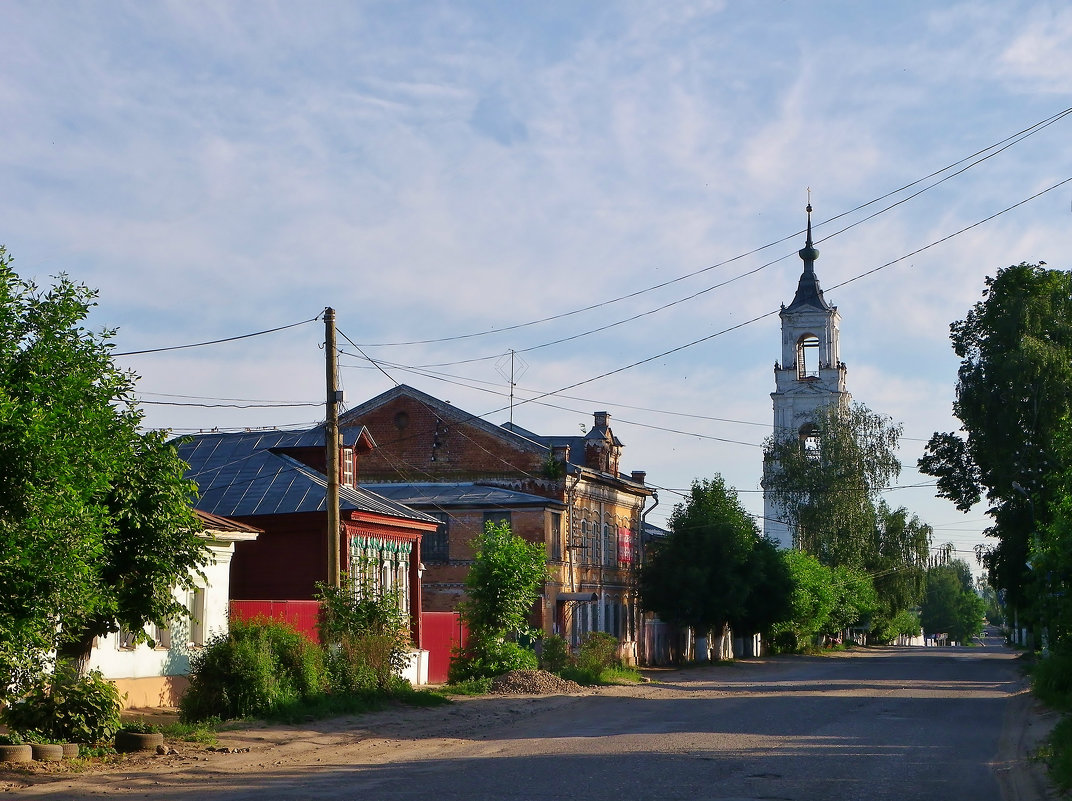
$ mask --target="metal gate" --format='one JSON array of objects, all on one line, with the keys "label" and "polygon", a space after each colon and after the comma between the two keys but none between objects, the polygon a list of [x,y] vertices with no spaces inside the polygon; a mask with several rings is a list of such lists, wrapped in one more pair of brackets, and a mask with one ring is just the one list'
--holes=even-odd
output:
[{"label": "metal gate", "polygon": [[428,682],[432,684],[441,684],[447,682],[450,661],[453,650],[464,645],[467,638],[467,631],[457,612],[426,612],[421,612],[422,622],[422,646],[428,653]]}]

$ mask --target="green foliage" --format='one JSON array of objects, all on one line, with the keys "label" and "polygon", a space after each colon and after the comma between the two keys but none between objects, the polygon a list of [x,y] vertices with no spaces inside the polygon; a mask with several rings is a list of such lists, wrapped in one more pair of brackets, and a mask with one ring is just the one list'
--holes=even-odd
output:
[{"label": "green foliage", "polygon": [[1048,750],[1046,760],[1050,775],[1057,787],[1066,793],[1072,790],[1072,717],[1066,716],[1059,721],[1051,732],[1047,742]]},{"label": "green foliage", "polygon": [[141,415],[134,402],[135,375],[114,365],[111,354],[113,331],[92,332],[83,327],[97,294],[61,274],[51,288],[43,289],[16,276],[5,250],[0,246],[0,465],[0,598],[0,692],[11,693],[44,671],[49,655],[58,648],[61,656],[85,658],[94,636],[116,631],[122,624],[137,632],[148,622],[165,624],[178,612],[170,592],[175,584],[182,585],[206,559],[190,504],[193,486],[183,479],[183,465],[160,434],[140,432]]},{"label": "green foliage", "polygon": [[621,666],[621,661],[618,655],[618,641],[614,636],[604,632],[590,632],[582,642],[577,657],[577,665],[583,669],[597,671],[608,668]]},{"label": "green foliage", "polygon": [[480,678],[448,683],[446,691],[452,695],[475,696],[485,695],[489,693],[491,689],[493,678],[491,677]]},{"label": "green foliage", "polygon": [[325,657],[332,693],[357,693],[376,689],[391,690],[399,687],[399,675],[405,666],[411,644],[407,618],[401,608],[401,599],[396,592],[381,592],[363,577],[369,573],[363,570],[356,575],[344,575],[340,589],[318,582],[317,591],[321,606],[319,625],[321,643],[327,648]]},{"label": "green foliage", "polygon": [[132,720],[122,724],[121,730],[127,732],[141,734],[160,733],[160,728],[150,722],[143,720]]},{"label": "green foliage", "polygon": [[998,541],[984,556],[991,585],[1006,590],[1008,600],[1024,614],[1032,604],[1038,608],[1051,593],[1050,579],[1026,567],[1032,560],[1032,537],[1050,525],[1056,499],[1066,492],[1060,488],[1063,461],[1060,440],[1067,435],[1072,414],[1072,273],[1024,263],[1001,270],[987,278],[982,300],[973,305],[964,319],[951,324],[952,347],[960,360],[954,412],[967,436],[952,433],[934,433],[919,464],[921,471],[938,478],[938,492],[966,512],[985,494],[995,523],[987,532]]},{"label": "green foliage", "polygon": [[[874,577],[877,605],[871,614],[872,630],[871,639],[881,642],[888,642],[900,635],[910,633],[897,630],[909,620],[904,615],[922,603],[925,586],[925,575],[933,529],[902,508],[892,510],[883,500],[876,506],[876,525],[872,548],[865,567]],[[911,634],[919,634],[917,628]]]},{"label": "green foliage", "polygon": [[772,545],[761,538],[753,520],[719,475],[710,480],[694,481],[688,499],[674,508],[669,521],[671,536],[653,544],[640,573],[639,590],[642,605],[668,623],[703,630],[722,629],[725,624],[761,631],[786,614],[788,577]]},{"label": "green foliage", "polygon": [[829,636],[836,636],[846,629],[870,618],[879,606],[879,599],[871,576],[862,570],[841,566],[830,569],[830,579],[833,592],[833,605],[825,622],[819,629],[822,634]]},{"label": "green foliage", "polygon": [[982,631],[984,606],[981,598],[976,594],[969,565],[961,560],[956,560],[951,563],[930,568],[927,572],[927,587],[920,618],[924,632],[928,634],[946,633],[952,641],[965,643]]},{"label": "green foliage", "polygon": [[547,635],[541,641],[541,648],[539,656],[539,668],[549,672],[558,674],[572,662],[572,656],[568,642],[564,637],[557,635]]},{"label": "green foliage", "polygon": [[603,632],[590,632],[581,644],[576,658],[560,671],[561,676],[584,685],[594,685],[608,683],[614,683],[609,674],[622,670],[622,664],[618,654],[618,640],[611,635]]},{"label": "green foliage", "polygon": [[186,723],[215,718],[231,718],[266,715],[281,707],[315,699],[325,691],[326,678],[321,651],[301,635],[285,624],[270,620],[247,622],[231,621],[230,633],[212,639],[191,661],[190,685],[180,702],[180,719]]},{"label": "green foliage", "polygon": [[528,542],[511,531],[509,524],[487,522],[483,535],[474,542],[474,560],[466,579],[467,598],[461,606],[461,613],[472,633],[492,640],[497,635],[514,639],[527,630],[528,618],[547,578],[546,557],[542,544]]},{"label": "green foliage", "polygon": [[837,594],[834,587],[831,569],[825,566],[813,555],[801,550],[792,549],[782,554],[789,572],[792,589],[790,614],[772,627],[772,639],[775,649],[781,651],[798,651],[814,642],[815,637],[827,627],[830,616],[837,602]]},{"label": "green foliage", "polygon": [[1049,707],[1066,712],[1072,711],[1072,652],[1065,643],[1051,653],[1049,657],[1037,660],[1031,667],[1032,693]]},{"label": "green foliage", "polygon": [[1069,714],[1072,709],[1072,648],[1067,639],[1060,641],[1048,657],[1036,661],[1031,668],[1032,693],[1047,706],[1065,713],[1050,734],[1045,749],[1045,756],[1051,777],[1062,790],[1072,790],[1072,718]]},{"label": "green foliage", "polygon": [[811,421],[818,434],[818,449],[808,449],[794,436],[776,435],[768,440],[763,484],[768,495],[780,508],[791,531],[795,531],[796,545],[819,558],[823,564],[863,567],[872,549],[871,542],[876,523],[876,507],[880,491],[899,475],[901,466],[895,455],[901,429],[887,417],[872,412],[863,404],[833,405],[817,410]]},{"label": "green foliage", "polygon": [[0,711],[0,720],[13,731],[26,735],[32,732],[51,741],[93,744],[110,738],[120,726],[121,697],[115,685],[96,670],[80,677],[70,665],[60,663],[52,675],[40,677],[23,696]]},{"label": "green foliage", "polygon": [[528,542],[513,533],[508,524],[488,522],[484,533],[474,544],[474,562],[466,578],[467,598],[460,606],[461,614],[470,629],[466,648],[454,651],[447,677],[451,684],[492,677],[517,669],[537,669],[538,661],[535,652],[518,641],[534,642],[535,638],[528,626],[528,618],[547,578],[546,557],[542,545]]},{"label": "green foliage", "polygon": [[869,635],[871,641],[881,643],[889,643],[901,636],[919,636],[921,629],[919,614],[911,610],[902,610],[892,617],[882,618],[879,624],[873,628]]},{"label": "green foliage", "polygon": [[538,660],[534,651],[517,643],[508,641],[500,637],[481,637],[471,634],[465,649],[456,649],[452,656],[448,672],[448,682],[452,685],[498,676],[516,670],[534,670],[538,668]]}]

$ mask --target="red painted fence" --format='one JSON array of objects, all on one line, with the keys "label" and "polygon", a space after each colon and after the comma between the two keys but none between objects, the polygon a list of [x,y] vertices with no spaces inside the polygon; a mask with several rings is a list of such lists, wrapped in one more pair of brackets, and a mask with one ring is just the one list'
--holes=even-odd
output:
[{"label": "red painted fence", "polygon": [[[421,612],[422,647],[428,652],[428,682],[434,684],[446,683],[452,651],[466,642],[467,631],[457,612]],[[319,642],[317,627],[320,603],[316,601],[304,600],[231,600],[230,605],[231,619],[246,621],[266,618],[285,622],[314,642]]]},{"label": "red painted fence", "polygon": [[266,618],[285,622],[315,643],[319,643],[318,630],[319,602],[310,600],[232,600],[230,604],[231,619],[246,621]]}]

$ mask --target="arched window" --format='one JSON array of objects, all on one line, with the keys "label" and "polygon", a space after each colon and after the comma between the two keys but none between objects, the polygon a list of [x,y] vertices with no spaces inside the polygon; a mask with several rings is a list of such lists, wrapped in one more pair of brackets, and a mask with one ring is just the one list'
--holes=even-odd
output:
[{"label": "arched window", "polygon": [[819,338],[813,334],[805,334],[798,339],[797,346],[797,373],[800,380],[819,377]]},{"label": "arched window", "polygon": [[813,459],[818,459],[820,454],[820,430],[814,423],[808,423],[801,427],[799,431],[799,440],[801,448],[807,457]]}]

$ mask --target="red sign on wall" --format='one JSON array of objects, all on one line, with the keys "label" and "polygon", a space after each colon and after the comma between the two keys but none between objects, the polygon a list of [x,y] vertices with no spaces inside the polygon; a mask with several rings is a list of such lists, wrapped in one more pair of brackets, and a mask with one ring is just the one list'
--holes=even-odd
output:
[{"label": "red sign on wall", "polygon": [[634,537],[633,533],[629,528],[623,527],[618,527],[618,563],[630,565],[634,562]]}]

